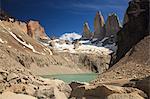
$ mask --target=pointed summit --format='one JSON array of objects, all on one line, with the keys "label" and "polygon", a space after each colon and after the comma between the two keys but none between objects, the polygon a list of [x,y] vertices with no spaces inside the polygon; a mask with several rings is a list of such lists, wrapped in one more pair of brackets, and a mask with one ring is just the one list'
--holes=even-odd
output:
[{"label": "pointed summit", "polygon": [[92,35],[90,31],[90,29],[88,23],[89,22],[85,22],[83,28],[83,37],[81,38],[87,39],[91,39]]},{"label": "pointed summit", "polygon": [[105,34],[104,23],[105,25],[104,19],[101,13],[101,12],[98,11],[96,14],[95,18],[94,19],[94,38],[96,38],[100,39],[100,40],[104,38]]},{"label": "pointed summit", "polygon": [[109,37],[112,35],[116,38],[117,32],[121,29],[121,25],[117,15],[114,13],[110,14],[109,15],[106,22],[105,26],[106,32],[106,36]]}]

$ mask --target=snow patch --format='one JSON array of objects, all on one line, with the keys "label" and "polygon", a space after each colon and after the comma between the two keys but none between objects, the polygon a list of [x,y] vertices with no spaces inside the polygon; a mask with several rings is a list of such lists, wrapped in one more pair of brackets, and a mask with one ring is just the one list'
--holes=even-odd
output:
[{"label": "snow patch", "polygon": [[62,35],[59,39],[63,40],[67,40],[72,41],[78,39],[80,39],[82,36],[74,32],[72,33],[66,33]]}]

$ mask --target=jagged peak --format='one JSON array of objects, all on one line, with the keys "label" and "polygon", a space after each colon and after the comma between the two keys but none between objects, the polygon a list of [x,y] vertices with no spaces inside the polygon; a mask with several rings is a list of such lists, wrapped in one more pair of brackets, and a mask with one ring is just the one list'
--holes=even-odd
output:
[{"label": "jagged peak", "polygon": [[87,20],[84,24],[84,26],[88,28],[89,31],[90,29],[88,22],[87,23]]}]

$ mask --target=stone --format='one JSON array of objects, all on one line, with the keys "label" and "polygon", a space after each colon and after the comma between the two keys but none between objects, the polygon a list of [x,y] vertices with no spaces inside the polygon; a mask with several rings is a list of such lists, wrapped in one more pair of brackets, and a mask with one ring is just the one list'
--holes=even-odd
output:
[{"label": "stone", "polygon": [[42,39],[40,40],[47,40],[48,38],[48,37],[45,32],[44,28],[42,27],[38,21],[35,21],[31,20],[27,23],[28,35],[30,36],[34,39],[38,40]]},{"label": "stone", "polygon": [[72,90],[76,89],[78,86],[86,85],[84,83],[76,82],[72,82],[69,84]]},{"label": "stone", "polygon": [[106,32],[106,36],[109,37],[114,36],[116,42],[117,36],[117,32],[121,29],[121,25],[117,15],[114,13],[113,13],[109,15],[106,22],[105,26]]},{"label": "stone", "polygon": [[144,99],[144,98],[140,96],[141,95],[134,93],[130,93],[132,94],[113,94],[109,95],[106,99]]},{"label": "stone", "polygon": [[0,95],[0,99],[38,99],[32,96],[20,94],[16,94],[12,92],[5,92],[1,94]]},{"label": "stone", "polygon": [[92,38],[96,38],[102,40],[105,36],[105,32],[104,23],[105,25],[104,19],[101,13],[99,12],[97,12],[95,17],[94,20],[94,37]]},{"label": "stone", "polygon": [[92,37],[92,32],[91,34],[89,26],[87,22],[85,22],[84,25],[83,29],[83,33],[82,38],[85,39],[91,39]]},{"label": "stone", "polygon": [[55,99],[69,99],[67,97],[63,92],[59,91],[59,89],[58,88],[54,88],[54,91]]},{"label": "stone", "polygon": [[56,80],[53,80],[56,86],[59,90],[59,91],[64,93],[66,97],[69,97],[71,93],[72,90],[70,86],[63,81],[55,79]]},{"label": "stone", "polygon": [[150,76],[147,77],[140,80],[135,83],[135,87],[145,92],[145,94],[146,92],[149,97],[150,97]]},{"label": "stone", "polygon": [[48,98],[53,99],[54,98],[55,99],[54,90],[54,88],[51,88],[51,89],[37,90],[35,94],[35,96],[39,99],[43,99],[44,97],[44,99]]},{"label": "stone", "polygon": [[11,85],[11,86],[6,88],[5,92],[9,91],[10,92],[19,93],[23,94],[32,95],[32,97],[35,93],[34,87],[28,85],[22,84],[13,84],[15,85]]},{"label": "stone", "polygon": [[108,85],[103,84],[99,85],[85,85],[77,87],[72,93],[72,97],[83,98],[83,97],[87,97],[91,96],[92,97],[96,97],[102,99],[104,99],[108,96],[114,94],[124,94],[135,93],[141,96],[142,97],[147,97],[147,95],[142,91],[135,88],[121,87],[112,85]]},{"label": "stone", "polygon": [[20,77],[18,75],[14,73],[10,73],[9,75],[8,73],[7,80],[7,81],[11,81],[10,80]]}]

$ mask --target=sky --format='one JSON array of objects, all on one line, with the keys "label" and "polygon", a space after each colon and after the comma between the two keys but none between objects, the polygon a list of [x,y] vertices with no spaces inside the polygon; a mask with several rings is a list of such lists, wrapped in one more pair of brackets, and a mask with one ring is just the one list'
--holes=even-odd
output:
[{"label": "sky", "polygon": [[93,31],[94,18],[96,14],[97,11],[101,11],[102,15],[103,15],[105,20],[106,20],[108,15],[113,12],[116,13],[121,21],[123,20],[124,14],[127,8],[128,4],[128,0],[0,0],[1,5],[0,7],[12,16],[20,20],[22,20],[26,21],[31,19],[40,21],[40,23],[45,29],[46,33],[50,36],[59,36],[63,34],[64,33],[76,32],[80,34],[82,33],[83,29],[83,25],[86,20],[89,24],[91,31]]}]

